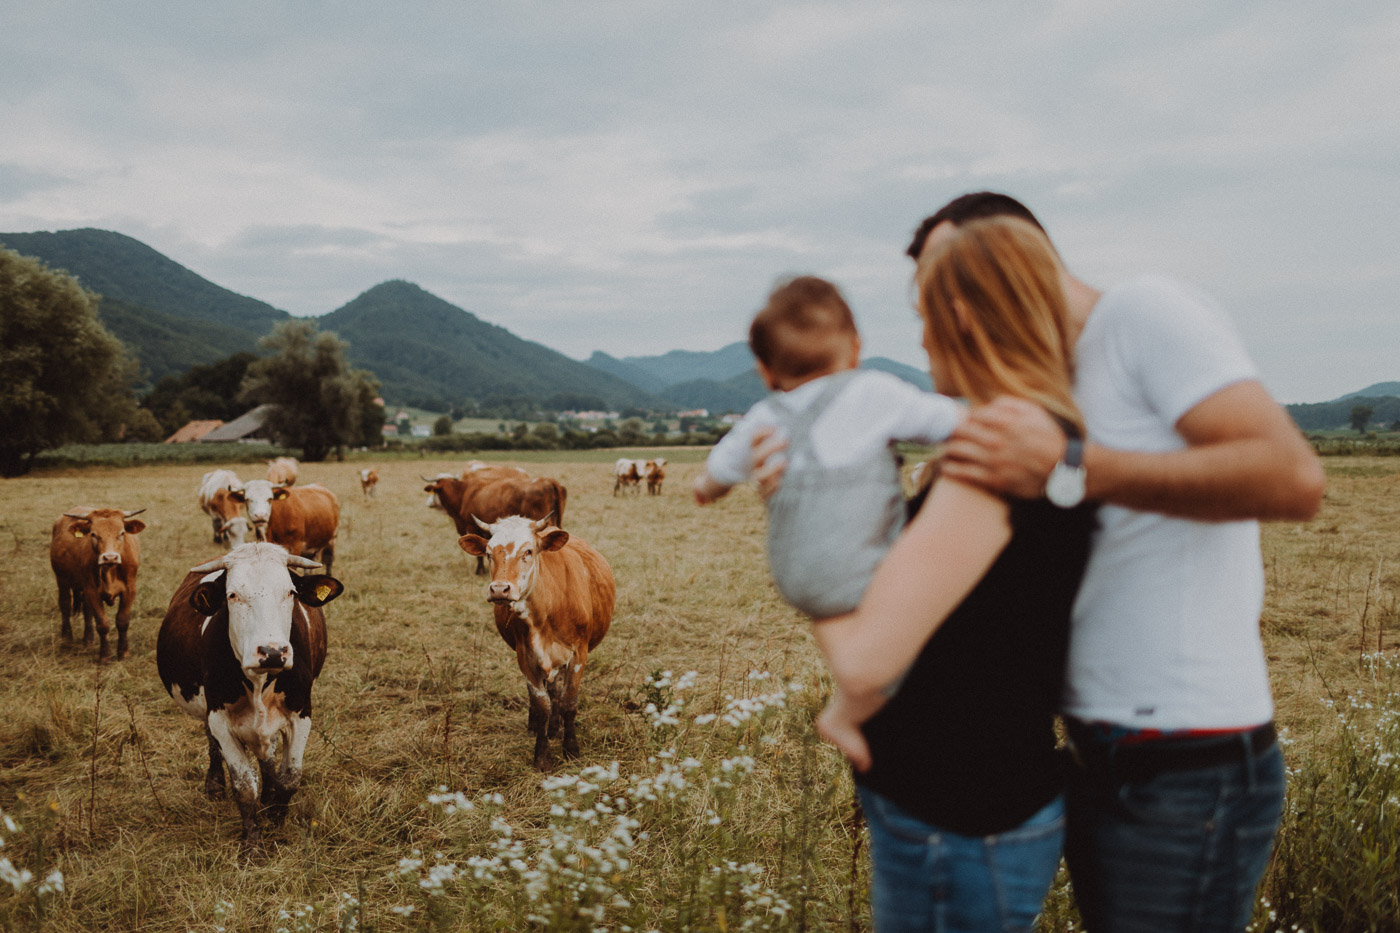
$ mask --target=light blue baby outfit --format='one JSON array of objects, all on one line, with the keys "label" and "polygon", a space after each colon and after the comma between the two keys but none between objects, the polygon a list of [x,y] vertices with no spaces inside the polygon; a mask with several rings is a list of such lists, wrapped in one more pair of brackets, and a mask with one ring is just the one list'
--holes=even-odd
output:
[{"label": "light blue baby outfit", "polygon": [[857,463],[825,469],[812,451],[811,427],[858,372],[850,370],[829,376],[814,402],[795,412],[780,391],[768,399],[788,440],[788,464],[779,491],[769,499],[768,552],[772,575],[784,599],[816,620],[849,613],[857,607],[875,569],[902,529],[906,516],[896,454],[891,444]]}]

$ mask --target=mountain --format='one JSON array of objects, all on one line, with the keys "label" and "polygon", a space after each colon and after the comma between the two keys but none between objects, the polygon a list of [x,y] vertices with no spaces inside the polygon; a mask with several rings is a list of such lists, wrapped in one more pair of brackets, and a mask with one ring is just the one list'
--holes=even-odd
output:
[{"label": "mountain", "polygon": [[656,393],[666,388],[667,382],[643,368],[616,358],[601,351],[596,351],[585,361],[585,364],[615,376],[645,391]]},{"label": "mountain", "polygon": [[[624,374],[639,371],[667,386],[696,380],[707,380],[721,382],[754,368],[754,359],[746,342],[733,343],[714,351],[673,350],[658,356],[641,356],[625,357],[616,362],[623,364],[627,370],[611,370],[623,378],[629,378]],[[587,364],[597,365],[594,361],[600,356],[612,361],[606,354],[595,353]]]},{"label": "mountain", "polygon": [[526,341],[406,281],[389,281],[374,287],[318,320],[321,330],[334,332],[351,345],[347,355],[353,366],[371,370],[382,383],[384,397],[441,411],[448,403],[470,398],[483,402],[495,396],[524,396],[566,407],[650,408],[660,403],[653,395],[615,376],[565,356],[538,343]]},{"label": "mountain", "polygon": [[883,357],[867,357],[861,361],[861,367],[883,371],[893,375],[925,391],[932,391],[932,380],[929,373],[926,369],[920,369]]},{"label": "mountain", "polygon": [[[1285,409],[1302,430],[1333,430],[1350,428],[1351,409],[1361,403],[1373,409],[1369,420],[1370,426],[1390,425],[1400,421],[1400,397],[1389,396],[1381,397],[1353,393],[1328,402],[1286,405]],[[1395,383],[1382,383],[1381,385],[1395,385]]]},{"label": "mountain", "polygon": [[1374,384],[1364,389],[1341,396],[1333,401],[1343,401],[1367,398],[1400,397],[1400,382],[1391,381]]},{"label": "mountain", "polygon": [[98,312],[106,328],[134,350],[153,382],[165,374],[185,372],[193,365],[213,362],[237,352],[255,350],[257,340],[290,315],[266,303],[219,287],[136,239],[114,232],[90,228],[56,232],[0,233],[0,246],[40,259],[51,269],[64,270],[78,279],[83,286],[103,297]]}]

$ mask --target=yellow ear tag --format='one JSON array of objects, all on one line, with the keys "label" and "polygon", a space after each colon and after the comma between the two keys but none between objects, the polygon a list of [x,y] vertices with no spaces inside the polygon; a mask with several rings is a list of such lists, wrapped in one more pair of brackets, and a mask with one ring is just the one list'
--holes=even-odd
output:
[{"label": "yellow ear tag", "polygon": [[318,586],[315,592],[318,600],[326,600],[334,589],[327,584],[323,584]]},{"label": "yellow ear tag", "polygon": [[74,529],[73,534],[75,538],[80,538],[85,536],[87,534],[83,531]]}]

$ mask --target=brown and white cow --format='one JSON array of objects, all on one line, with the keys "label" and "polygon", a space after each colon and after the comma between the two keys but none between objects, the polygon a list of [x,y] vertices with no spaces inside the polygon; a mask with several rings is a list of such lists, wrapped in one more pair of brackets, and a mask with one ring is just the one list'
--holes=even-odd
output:
[{"label": "brown and white cow", "polygon": [[648,493],[652,495],[660,495],[662,491],[662,486],[665,476],[664,467],[667,461],[665,458],[656,458],[645,461],[644,472]]},{"label": "brown and white cow", "polygon": [[197,499],[201,510],[211,517],[213,525],[213,542],[230,548],[244,543],[249,529],[247,519],[243,516],[241,504],[232,498],[231,493],[243,485],[233,470],[217,469],[203,475]]},{"label": "brown and white cow", "polygon": [[376,469],[372,468],[366,468],[360,470],[359,478],[362,491],[366,497],[370,497],[376,494],[377,485],[379,481],[379,476]]},{"label": "brown and white cow", "polygon": [[147,525],[134,517],[145,509],[129,511],[80,507],[64,512],[52,526],[50,558],[57,585],[62,639],[67,644],[74,640],[71,618],[74,609],[81,610],[84,620],[83,645],[92,645],[95,633],[100,643],[98,661],[110,660],[111,656],[108,634],[110,629],[104,606],[116,604],[117,660],[125,659],[129,655],[128,630],[131,609],[136,597],[140,552],[138,535]]},{"label": "brown and white cow", "polygon": [[[556,526],[562,526],[568,490],[554,478],[531,478],[514,467],[488,467],[467,473],[460,479],[440,478],[429,480],[425,490],[434,495],[453,522],[459,536],[476,531],[475,519],[490,523],[511,515],[520,515],[532,519],[551,519]],[[486,572],[484,560],[477,561],[477,573],[483,576]]]},{"label": "brown and white cow", "polygon": [[588,655],[608,633],[615,605],[615,580],[606,559],[583,540],[543,521],[512,515],[490,524],[479,523],[488,537],[470,533],[459,537],[459,546],[469,554],[489,557],[492,572],[486,598],[494,605],[495,623],[502,638],[515,650],[517,662],[527,682],[530,705],[528,728],[535,733],[534,766],[547,771],[552,765],[548,739],[563,730],[563,755],[572,758],[580,754],[575,728],[579,686]]},{"label": "brown and white cow", "polygon": [[642,478],[645,467],[645,461],[624,458],[620,458],[615,462],[614,469],[615,482],[613,492],[615,496],[620,492],[629,490],[634,493],[639,492]]},{"label": "brown and white cow", "polygon": [[328,573],[332,571],[339,516],[339,501],[331,491],[317,484],[289,488],[275,485],[265,480],[251,480],[233,494],[235,500],[245,505],[257,540],[279,544],[292,554],[311,557],[324,565]]},{"label": "brown and white cow", "polygon": [[297,480],[299,464],[295,458],[287,457],[280,457],[269,461],[266,479],[274,485],[294,486]]},{"label": "brown and white cow", "polygon": [[260,805],[269,807],[272,821],[282,823],[290,800],[301,780],[304,749],[311,729],[311,689],[326,657],[327,635],[322,606],[339,595],[344,586],[330,575],[295,575],[290,568],[317,569],[321,565],[268,543],[246,543],[218,559],[191,569],[173,595],[157,638],[157,667],[163,686],[181,709],[204,722],[210,759],[204,787],[211,798],[222,797],[226,786],[224,764],[242,820],[242,840],[245,851],[256,845],[262,836],[256,815]]}]

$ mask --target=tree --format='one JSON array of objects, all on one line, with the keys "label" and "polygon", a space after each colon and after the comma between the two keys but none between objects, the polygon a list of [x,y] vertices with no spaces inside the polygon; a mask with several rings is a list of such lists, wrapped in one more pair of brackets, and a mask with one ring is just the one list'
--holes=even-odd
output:
[{"label": "tree", "polygon": [[434,436],[443,436],[450,435],[452,431],[452,420],[447,413],[438,417],[433,424],[432,430]]},{"label": "tree", "polygon": [[1356,405],[1351,408],[1350,415],[1350,425],[1359,433],[1364,433],[1367,424],[1374,413],[1374,409],[1370,406],[1364,405]]},{"label": "tree", "polygon": [[259,344],[269,355],[250,364],[240,394],[245,402],[274,405],[267,420],[268,429],[285,445],[300,448],[304,461],[321,461],[334,449],[378,442],[364,436],[371,419],[366,417],[369,409],[378,409],[381,426],[383,413],[373,402],[380,385],[370,372],[348,368],[344,354],[348,344],[329,332],[319,332],[315,321],[300,319],[280,323]]},{"label": "tree", "polygon": [[248,368],[257,357],[249,352],[240,352],[211,364],[192,366],[184,375],[164,375],[144,400],[143,407],[152,411],[169,435],[192,419],[231,421],[243,413],[244,409],[237,396]]},{"label": "tree", "polygon": [[119,439],[137,409],[132,389],[137,376],[137,366],[122,343],[102,326],[97,315],[98,297],[82,288],[74,278],[10,250],[0,249],[0,476],[18,476],[28,471],[38,452],[67,443]]}]

